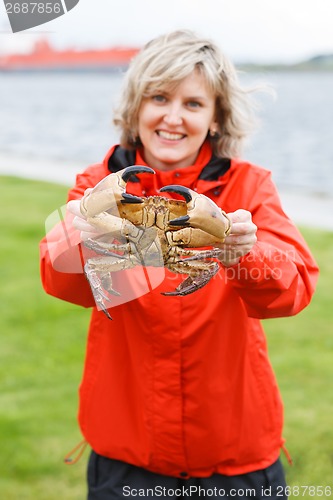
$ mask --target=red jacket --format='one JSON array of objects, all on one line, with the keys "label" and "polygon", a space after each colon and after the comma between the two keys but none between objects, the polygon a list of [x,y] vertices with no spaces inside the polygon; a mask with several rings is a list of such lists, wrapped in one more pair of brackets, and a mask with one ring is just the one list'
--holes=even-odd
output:
[{"label": "red jacket", "polygon": [[[260,319],[294,315],[307,306],[314,291],[318,269],[301,235],[282,209],[270,172],[240,160],[222,160],[212,157],[209,146],[205,144],[194,166],[169,172],[157,172],[156,176],[140,174],[140,182],[128,182],[128,193],[150,195],[157,194],[157,189],[166,184],[183,184],[208,196],[227,212],[242,208],[250,211],[258,228],[258,241],[249,254],[242,258],[239,265],[221,270],[205,287],[188,296],[165,297],[159,292],[173,290],[183,278],[163,269],[149,269],[150,285],[141,280],[142,268],[114,273],[114,287],[123,294],[110,310],[113,322],[94,307],[90,326],[84,374],[80,390],[79,421],[83,435],[96,452],[105,456],[131,463],[158,473],[176,476],[208,476],[215,472],[232,476],[267,467],[277,459],[282,445],[283,408],[276,382],[268,357],[266,342]],[[79,234],[68,225],[57,225],[41,243],[41,269],[43,285],[47,293],[86,307],[93,307],[94,303],[88,283],[82,272]],[[69,193],[68,199],[81,198],[86,187],[92,187],[109,173],[133,163],[144,164],[140,156],[117,147],[111,149],[103,164],[94,165],[78,176],[76,185]],[[140,286],[144,286],[139,297],[129,301],[126,285]]]}]

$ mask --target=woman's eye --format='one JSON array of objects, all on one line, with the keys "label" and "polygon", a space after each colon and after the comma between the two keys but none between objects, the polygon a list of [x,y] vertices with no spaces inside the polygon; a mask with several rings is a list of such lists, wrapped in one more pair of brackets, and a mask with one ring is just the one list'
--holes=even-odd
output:
[{"label": "woman's eye", "polygon": [[159,103],[164,103],[166,100],[165,96],[161,95],[154,95],[153,97],[152,95],[152,100]]},{"label": "woman's eye", "polygon": [[197,108],[201,107],[201,103],[200,103],[197,101],[188,101],[187,105],[189,106],[187,107],[193,108]]}]

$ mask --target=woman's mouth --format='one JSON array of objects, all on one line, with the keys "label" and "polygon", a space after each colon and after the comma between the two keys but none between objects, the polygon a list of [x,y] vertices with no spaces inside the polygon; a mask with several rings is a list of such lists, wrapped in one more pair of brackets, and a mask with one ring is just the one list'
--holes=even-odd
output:
[{"label": "woman's mouth", "polygon": [[167,131],[157,130],[157,135],[163,139],[164,139],[172,141],[177,141],[182,139],[186,136],[184,134],[168,132]]}]

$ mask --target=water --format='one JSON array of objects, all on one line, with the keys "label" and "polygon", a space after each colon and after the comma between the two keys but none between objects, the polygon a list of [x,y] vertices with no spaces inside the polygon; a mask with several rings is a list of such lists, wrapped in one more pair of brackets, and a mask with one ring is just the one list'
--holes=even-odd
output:
[{"label": "water", "polygon": [[[66,162],[85,166],[102,160],[109,147],[117,141],[118,134],[112,125],[112,112],[118,97],[122,78],[122,74],[68,74],[62,73],[54,74],[0,74],[0,154],[4,157],[23,157],[26,161],[21,168],[29,169],[32,164],[39,165],[46,161]],[[244,158],[272,170],[274,179],[279,187],[331,196],[333,192],[333,139],[332,134],[333,96],[333,73],[272,73],[264,75],[250,74],[243,77],[245,84],[260,81],[268,81],[276,91],[277,96],[275,100],[267,94],[257,94],[261,106],[260,113],[261,126],[244,152]]]},{"label": "water", "polygon": [[304,191],[332,196],[333,190],[333,129],[332,125],[333,111],[333,73],[277,73],[267,76],[276,91],[277,98],[262,97],[261,125],[260,132],[254,136],[251,147],[247,152],[247,156],[254,161],[272,170],[275,181],[282,188],[302,189]]},{"label": "water", "polygon": [[102,159],[106,151],[117,139],[115,132],[111,127],[113,104],[117,98],[121,81],[121,75],[92,74],[40,73],[34,74],[0,75],[0,95],[1,102],[0,109],[1,117],[0,150],[4,153],[26,154],[28,158],[38,157],[59,160],[67,159],[77,161],[83,161],[87,163],[96,162]]}]

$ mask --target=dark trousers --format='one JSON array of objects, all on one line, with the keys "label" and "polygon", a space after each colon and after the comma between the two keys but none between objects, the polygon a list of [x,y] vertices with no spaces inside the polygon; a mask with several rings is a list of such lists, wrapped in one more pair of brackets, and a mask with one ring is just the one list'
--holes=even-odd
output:
[{"label": "dark trousers", "polygon": [[121,499],[138,500],[142,498],[153,500],[170,498],[174,500],[186,498],[191,499],[213,498],[244,499],[249,498],[259,500],[269,499],[286,500],[285,490],[286,484],[283,468],[280,459],[266,469],[245,474],[233,476],[226,476],[219,474],[214,474],[209,477],[184,479],[156,474],[146,470],[120,461],[109,459],[99,455],[92,451],[88,465],[88,500],[116,500]]}]

